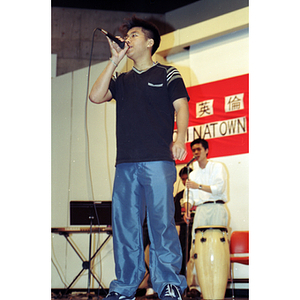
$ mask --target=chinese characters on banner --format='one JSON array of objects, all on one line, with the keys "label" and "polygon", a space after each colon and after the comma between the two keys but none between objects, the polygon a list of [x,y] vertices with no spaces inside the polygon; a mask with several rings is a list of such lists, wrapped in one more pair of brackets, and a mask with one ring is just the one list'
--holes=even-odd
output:
[{"label": "chinese characters on banner", "polygon": [[[175,161],[179,164],[188,162],[193,157],[190,147],[190,143],[195,139],[200,137],[209,141],[209,158],[226,156],[249,153],[249,74],[248,74],[213,82],[199,85],[187,88],[190,97],[189,106],[189,113],[190,113],[188,129],[186,135],[186,146],[188,151],[188,155],[184,161]],[[175,125],[174,138],[176,135],[176,123]]]}]

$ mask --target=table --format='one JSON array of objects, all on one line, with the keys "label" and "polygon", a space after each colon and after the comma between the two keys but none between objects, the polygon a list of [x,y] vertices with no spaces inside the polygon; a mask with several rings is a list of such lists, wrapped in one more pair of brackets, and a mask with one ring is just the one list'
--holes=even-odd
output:
[{"label": "table", "polygon": [[[68,291],[74,283],[84,270],[88,269],[89,270],[88,293],[90,286],[90,275],[92,275],[99,285],[103,289],[102,285],[90,268],[91,262],[96,256],[101,249],[112,236],[112,227],[90,226],[92,227],[59,227],[51,228],[51,232],[56,234],[63,235],[72,248],[81,260],[82,262],[82,269],[76,276],[67,288],[65,293],[66,295]],[[90,234],[89,249],[89,260],[85,261],[81,254],[77,250],[73,241],[69,237],[70,234],[78,234],[80,233],[86,233]],[[104,241],[95,252],[91,257],[91,233],[100,233],[98,234],[105,233],[109,235],[107,237]]]}]

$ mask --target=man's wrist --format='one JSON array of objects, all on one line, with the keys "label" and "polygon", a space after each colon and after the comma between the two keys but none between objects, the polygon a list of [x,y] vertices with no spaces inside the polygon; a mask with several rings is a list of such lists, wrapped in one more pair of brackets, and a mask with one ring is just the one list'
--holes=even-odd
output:
[{"label": "man's wrist", "polygon": [[109,58],[109,59],[116,68],[118,65],[112,58]]}]

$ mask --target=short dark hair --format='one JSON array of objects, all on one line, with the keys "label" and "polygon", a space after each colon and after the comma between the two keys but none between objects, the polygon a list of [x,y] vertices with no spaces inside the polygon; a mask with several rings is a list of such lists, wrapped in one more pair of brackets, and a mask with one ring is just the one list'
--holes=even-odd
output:
[{"label": "short dark hair", "polygon": [[195,139],[194,141],[192,141],[190,145],[190,146],[192,150],[193,145],[197,144],[201,144],[205,150],[210,148],[209,147],[209,146],[207,141],[203,139],[199,138]]},{"label": "short dark hair", "polygon": [[153,44],[151,55],[155,53],[158,48],[160,44],[160,36],[158,28],[152,23],[148,21],[133,16],[132,18],[128,19],[126,19],[124,24],[121,26],[120,31],[124,33],[124,37],[126,35],[129,30],[135,27],[141,27],[143,31],[146,35],[149,38],[154,40],[154,46]]},{"label": "short dark hair", "polygon": [[[185,167],[184,167],[180,170],[179,175],[181,177],[186,174],[187,176],[188,172],[186,165]],[[189,173],[193,171],[193,169],[191,168],[189,168]]]}]

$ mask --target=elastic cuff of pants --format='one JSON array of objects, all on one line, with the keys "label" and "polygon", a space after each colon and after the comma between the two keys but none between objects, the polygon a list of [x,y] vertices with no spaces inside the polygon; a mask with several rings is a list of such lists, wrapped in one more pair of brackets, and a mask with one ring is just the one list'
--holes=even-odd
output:
[{"label": "elastic cuff of pants", "polygon": [[195,290],[199,291],[201,294],[201,290],[200,287],[196,286],[193,286],[189,287],[189,289],[190,291],[194,289]]}]

